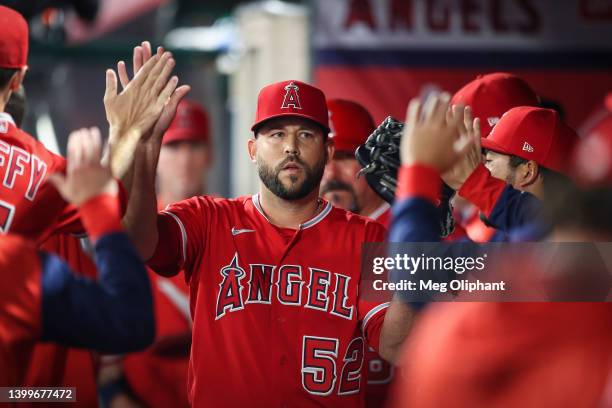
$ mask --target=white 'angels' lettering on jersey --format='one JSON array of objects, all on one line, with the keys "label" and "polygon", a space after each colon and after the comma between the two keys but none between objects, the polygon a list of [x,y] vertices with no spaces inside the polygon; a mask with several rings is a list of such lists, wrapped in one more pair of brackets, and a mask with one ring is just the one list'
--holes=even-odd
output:
[{"label": "white 'angels' lettering on jersey", "polygon": [[275,300],[284,305],[291,306],[300,306],[329,313],[334,316],[348,320],[353,320],[355,306],[350,304],[350,299],[348,295],[349,285],[351,277],[317,268],[307,268],[310,272],[310,277],[307,282],[303,280],[302,265],[281,265],[278,269],[275,265],[259,264],[249,264],[249,279],[244,279],[247,275],[244,268],[240,266],[237,252],[229,263],[220,270],[221,279],[217,301],[215,320],[222,318],[226,313],[242,310],[249,304],[270,304]]}]

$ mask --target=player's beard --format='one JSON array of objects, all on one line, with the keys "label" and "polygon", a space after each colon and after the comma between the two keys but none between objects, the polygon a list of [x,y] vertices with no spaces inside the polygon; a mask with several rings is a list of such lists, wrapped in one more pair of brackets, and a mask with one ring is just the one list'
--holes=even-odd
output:
[{"label": "player's beard", "polygon": [[[298,200],[304,198],[314,190],[319,188],[320,182],[323,176],[325,165],[327,161],[327,154],[326,151],[321,160],[311,167],[304,162],[297,156],[289,156],[273,169],[258,157],[257,160],[257,168],[260,179],[269,190],[279,198],[290,201]],[[291,187],[286,187],[280,179],[279,175],[285,165],[292,161],[302,166],[305,176],[304,181],[300,184],[296,184],[297,180],[297,176],[289,176],[292,183]]]}]

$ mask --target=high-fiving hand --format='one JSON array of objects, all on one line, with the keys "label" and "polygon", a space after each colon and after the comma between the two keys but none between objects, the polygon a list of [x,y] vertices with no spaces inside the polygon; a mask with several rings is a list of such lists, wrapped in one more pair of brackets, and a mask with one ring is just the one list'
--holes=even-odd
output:
[{"label": "high-fiving hand", "polygon": [[179,79],[175,76],[169,77],[176,64],[171,54],[158,47],[156,55],[152,55],[151,48],[149,42],[143,42],[141,46],[135,47],[133,57],[134,77],[129,80],[125,64],[122,60],[117,65],[118,78],[122,86],[122,91],[118,92],[117,74],[110,68],[106,73],[106,90],[104,98],[107,119],[110,126],[109,144],[112,159],[111,166],[115,177],[121,178],[131,164],[138,142],[145,140],[153,135],[160,139],[174,117],[178,103],[186,95],[190,88],[186,86],[177,87]]},{"label": "high-fiving hand", "polygon": [[75,205],[79,206],[89,199],[101,194],[111,194],[116,195],[118,191],[117,183],[112,177],[110,169],[107,165],[101,164],[102,144],[100,132],[96,127],[90,129],[85,128],[72,132],[69,137],[67,151],[67,165],[66,174],[56,173],[50,175],[49,180],[56,188],[65,200]]},{"label": "high-fiving hand", "polygon": [[[161,138],[169,126],[175,115],[178,104],[189,91],[190,87],[187,85],[182,85],[174,90],[164,106],[160,115],[147,136],[151,136]],[[138,73],[148,62],[152,57],[152,49],[149,41],[144,41],[141,45],[134,48],[133,57],[133,74],[135,79]],[[125,62],[120,61],[117,66],[117,70],[121,84],[124,88],[128,86],[130,82]],[[157,47],[157,56],[164,51],[162,47]]]},{"label": "high-fiving hand", "polygon": [[463,116],[451,116],[447,119],[450,96],[446,93],[430,96],[422,107],[419,99],[412,99],[408,107],[407,116],[401,143],[400,151],[401,159],[403,165],[421,164],[433,167],[442,174],[448,170],[466,154],[474,144],[474,136],[470,136],[464,131]]},{"label": "high-fiving hand", "polygon": [[454,105],[449,111],[449,116],[446,120],[452,120],[453,117],[460,119],[462,118],[463,126],[462,130],[467,136],[473,142],[466,153],[463,158],[442,175],[444,182],[456,191],[460,189],[463,184],[476,168],[482,161],[481,146],[480,118],[473,118],[472,110],[469,106],[463,107],[459,105]]}]

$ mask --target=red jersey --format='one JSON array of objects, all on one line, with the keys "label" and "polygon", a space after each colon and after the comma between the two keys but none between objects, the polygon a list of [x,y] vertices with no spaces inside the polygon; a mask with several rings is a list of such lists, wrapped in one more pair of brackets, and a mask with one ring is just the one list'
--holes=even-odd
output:
[{"label": "red jersey", "polygon": [[65,171],[65,159],[48,151],[44,145],[16,127],[10,115],[0,112],[0,181],[0,233],[5,234],[9,232],[21,235],[40,243],[53,233],[60,230],[64,232],[82,232],[82,228],[78,222],[78,213],[75,207],[66,203],[54,187],[45,181],[51,173]]},{"label": "red jersey", "polygon": [[20,238],[15,236],[0,236],[0,382],[0,386],[18,386],[22,384],[31,350],[41,331],[41,305],[42,299],[40,258],[34,246],[28,244]]},{"label": "red jersey", "polygon": [[363,242],[381,242],[386,232],[380,224],[337,208],[322,200],[323,210],[296,230],[276,227],[268,221],[256,196],[236,199],[216,199],[200,196],[170,206],[158,216],[159,242],[151,264],[159,273],[174,273],[183,268],[190,286],[190,305],[194,323],[189,375],[190,400],[193,406],[316,406],[351,407],[362,406],[367,377],[364,353],[369,344],[377,349],[380,330],[388,303],[375,304],[359,298],[361,247]]},{"label": "red jersey", "polygon": [[386,201],[372,213],[367,217],[378,222],[388,229],[390,226],[392,215],[391,206]]},{"label": "red jersey", "polygon": [[[77,387],[78,397],[76,402],[58,403],[53,404],[59,408],[63,406],[76,408],[81,407],[98,407],[97,384],[97,360],[90,350],[66,347],[59,344],[46,342],[42,343],[38,342],[35,346],[30,357],[27,372],[23,386],[42,387]],[[92,259],[86,254],[81,245],[81,241],[78,237],[62,234],[53,236],[41,245],[41,249],[57,255],[66,261],[76,273],[93,279],[97,278],[97,271]],[[24,403],[24,407],[30,406],[35,407],[38,403]]]}]

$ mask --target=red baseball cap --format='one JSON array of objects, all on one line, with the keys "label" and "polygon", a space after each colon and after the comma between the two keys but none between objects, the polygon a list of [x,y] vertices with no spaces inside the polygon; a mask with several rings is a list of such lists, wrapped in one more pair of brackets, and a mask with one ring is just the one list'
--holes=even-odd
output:
[{"label": "red baseball cap", "polygon": [[4,6],[0,6],[0,68],[5,68],[18,69],[27,65],[28,45],[28,24],[21,14],[14,10]]},{"label": "red baseball cap", "polygon": [[354,153],[358,146],[364,143],[370,134],[374,131],[375,127],[373,119],[367,110],[361,105],[352,101],[340,99],[333,99],[328,101],[329,117],[331,130],[330,135],[335,143],[335,151]]},{"label": "red baseball cap", "polygon": [[527,160],[533,160],[541,166],[566,175],[572,152],[578,140],[578,134],[561,120],[557,112],[551,109],[521,106],[511,109],[502,116],[487,138],[482,138],[482,147],[498,153],[517,156]]},{"label": "red baseball cap", "polygon": [[286,116],[295,116],[305,118],[313,121],[320,125],[329,133],[328,111],[324,93],[319,89],[313,86],[297,80],[289,80],[271,84],[263,88],[260,92],[258,97],[256,117],[255,121],[251,129],[253,131],[264,122],[271,119]]},{"label": "red baseball cap", "polygon": [[612,115],[609,115],[600,122],[583,138],[578,143],[575,150],[573,160],[573,176],[579,185],[585,187],[612,186]]},{"label": "red baseball cap", "polygon": [[481,134],[486,137],[505,112],[517,106],[539,106],[540,100],[530,86],[521,77],[508,73],[499,72],[479,76],[456,92],[451,100],[451,104],[458,104],[472,107],[473,116],[481,119]]},{"label": "red baseball cap", "polygon": [[197,102],[189,100],[182,100],[178,105],[176,114],[168,129],[164,135],[163,140],[163,144],[179,141],[201,141],[208,142],[210,138],[209,129],[209,121],[206,112],[202,106]]}]

